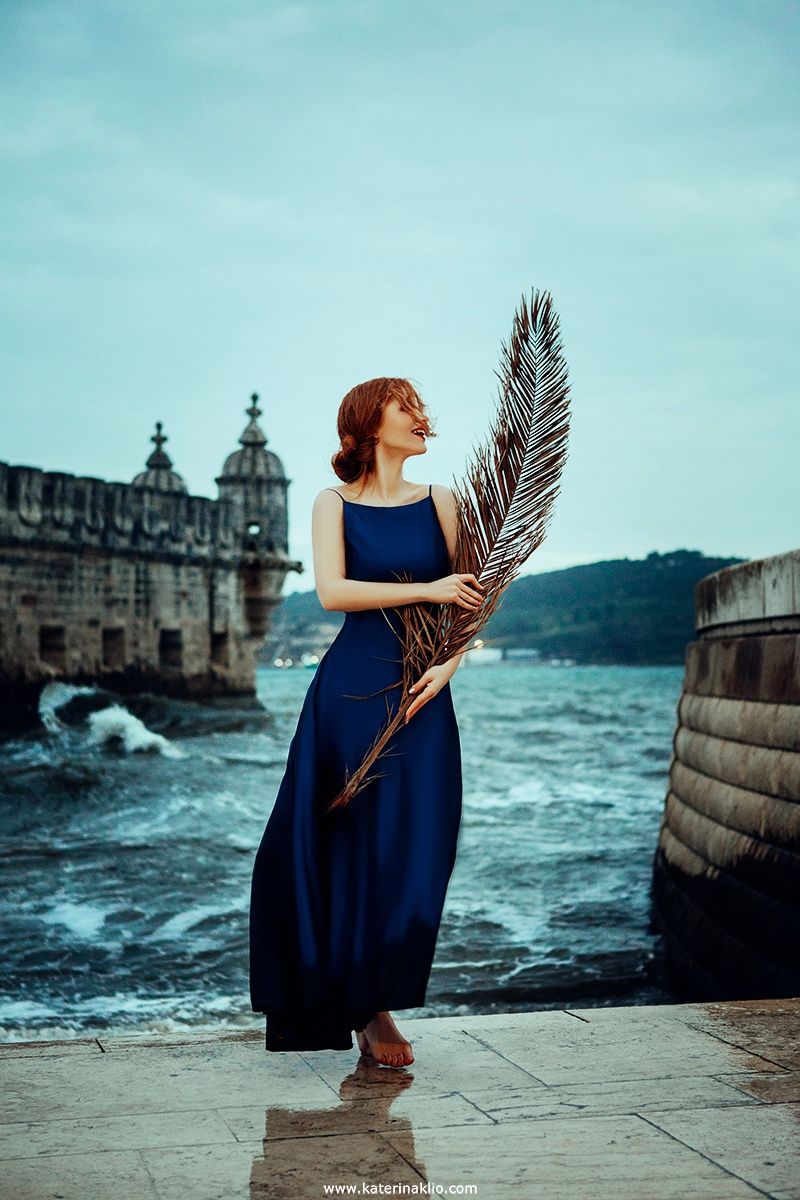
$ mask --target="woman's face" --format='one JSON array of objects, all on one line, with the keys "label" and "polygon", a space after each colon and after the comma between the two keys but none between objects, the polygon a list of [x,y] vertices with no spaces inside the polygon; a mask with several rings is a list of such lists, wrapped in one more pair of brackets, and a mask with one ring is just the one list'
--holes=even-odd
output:
[{"label": "woman's face", "polygon": [[[412,399],[402,402],[394,398],[384,406],[382,422],[378,432],[379,441],[386,449],[404,451],[408,454],[424,454],[427,450],[425,435],[428,429],[427,419]],[[415,429],[423,431],[415,433]]]}]

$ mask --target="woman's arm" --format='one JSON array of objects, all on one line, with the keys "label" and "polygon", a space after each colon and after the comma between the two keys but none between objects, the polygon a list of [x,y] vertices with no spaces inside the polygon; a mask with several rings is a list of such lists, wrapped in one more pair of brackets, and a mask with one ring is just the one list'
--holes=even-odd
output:
[{"label": "woman's arm", "polygon": [[357,611],[397,606],[425,601],[428,595],[426,582],[402,583],[362,581],[348,579],[345,574],[345,557],[343,507],[342,499],[329,490],[324,490],[316,496],[312,511],[312,536],[314,569],[317,595],[323,608],[328,611]]},{"label": "woman's arm", "polygon": [[[432,494],[439,519],[448,549],[451,570],[454,570],[453,561],[454,561],[457,529],[457,511],[455,498],[450,488],[440,485],[433,485]],[[460,664],[466,651],[462,651],[445,662],[441,665],[452,675]]]}]

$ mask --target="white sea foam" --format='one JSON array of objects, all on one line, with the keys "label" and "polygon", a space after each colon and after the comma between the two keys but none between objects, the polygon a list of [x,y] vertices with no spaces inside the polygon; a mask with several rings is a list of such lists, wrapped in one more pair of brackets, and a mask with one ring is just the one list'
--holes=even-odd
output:
[{"label": "white sea foam", "polygon": [[147,999],[118,992],[81,1002],[60,1002],[57,1007],[47,1007],[31,1001],[15,1001],[0,999],[0,1044],[31,1040],[35,1041],[92,1036],[104,1040],[111,1037],[148,1037],[173,1034],[195,1036],[206,1034],[218,1036],[252,1030],[262,1034],[263,1016],[252,1013],[243,993],[210,993],[200,996],[193,994],[160,996]]},{"label": "white sea foam", "polygon": [[82,686],[55,681],[50,683],[43,689],[39,699],[39,715],[45,728],[51,733],[60,733],[67,727],[57,717],[57,710],[62,707],[76,696],[83,694],[96,694],[97,688],[90,686]]},{"label": "white sea foam", "polygon": [[89,715],[89,740],[95,744],[106,744],[115,740],[120,742],[127,753],[142,752],[158,752],[168,757],[179,758],[185,757],[184,753],[178,748],[172,745],[167,738],[148,729],[142,721],[122,706],[112,705]]},{"label": "white sea foam", "polygon": [[68,928],[71,934],[79,939],[86,939],[93,938],[101,928],[110,910],[87,904],[80,904],[65,900],[56,903],[50,911],[42,915],[41,920],[47,925],[60,925]]},{"label": "white sea foam", "polygon": [[209,905],[200,905],[172,917],[150,935],[152,939],[172,940],[179,937],[210,916],[225,915],[229,910],[229,906]]},{"label": "white sea foam", "polygon": [[30,1000],[4,1000],[0,1001],[0,1015],[3,1021],[8,1021],[14,1023],[37,1019],[50,1016],[54,1017],[58,1016],[53,1007]]}]

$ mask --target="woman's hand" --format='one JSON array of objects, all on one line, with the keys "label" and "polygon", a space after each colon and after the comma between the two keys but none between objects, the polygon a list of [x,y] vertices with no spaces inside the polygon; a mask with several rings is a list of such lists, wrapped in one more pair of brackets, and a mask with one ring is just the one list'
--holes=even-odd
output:
[{"label": "woman's hand", "polygon": [[446,664],[429,667],[416,683],[411,685],[409,691],[416,697],[406,711],[404,723],[440,691],[453,675],[455,669]]},{"label": "woman's hand", "polygon": [[476,609],[483,601],[483,587],[473,573],[459,573],[450,575],[428,583],[425,588],[426,599],[432,603],[455,603],[467,609]]}]

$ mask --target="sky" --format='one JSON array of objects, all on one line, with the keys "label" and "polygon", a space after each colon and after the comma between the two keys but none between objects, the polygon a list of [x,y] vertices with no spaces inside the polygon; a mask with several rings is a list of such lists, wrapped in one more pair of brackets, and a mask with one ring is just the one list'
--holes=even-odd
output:
[{"label": "sky", "polygon": [[6,0],[0,8],[0,321],[0,461],[127,481],[143,468],[156,420],[164,421],[167,450],[192,493],[216,496],[215,477],[245,426],[250,392],[260,393],[263,428],[289,479],[290,553],[307,567],[287,578],[285,592],[312,588],[311,506],[319,489],[339,483],[331,468],[339,402],[354,384],[382,374],[411,378],[425,400],[439,435],[404,467],[408,481],[450,484],[463,477],[473,446],[485,440],[497,398],[496,370],[522,294],[551,293],[572,388],[568,455],[547,534],[522,573],[682,548],[755,559],[799,547],[800,343],[797,326],[800,255],[800,3],[745,0],[651,3],[634,0],[367,0],[330,2]]}]

